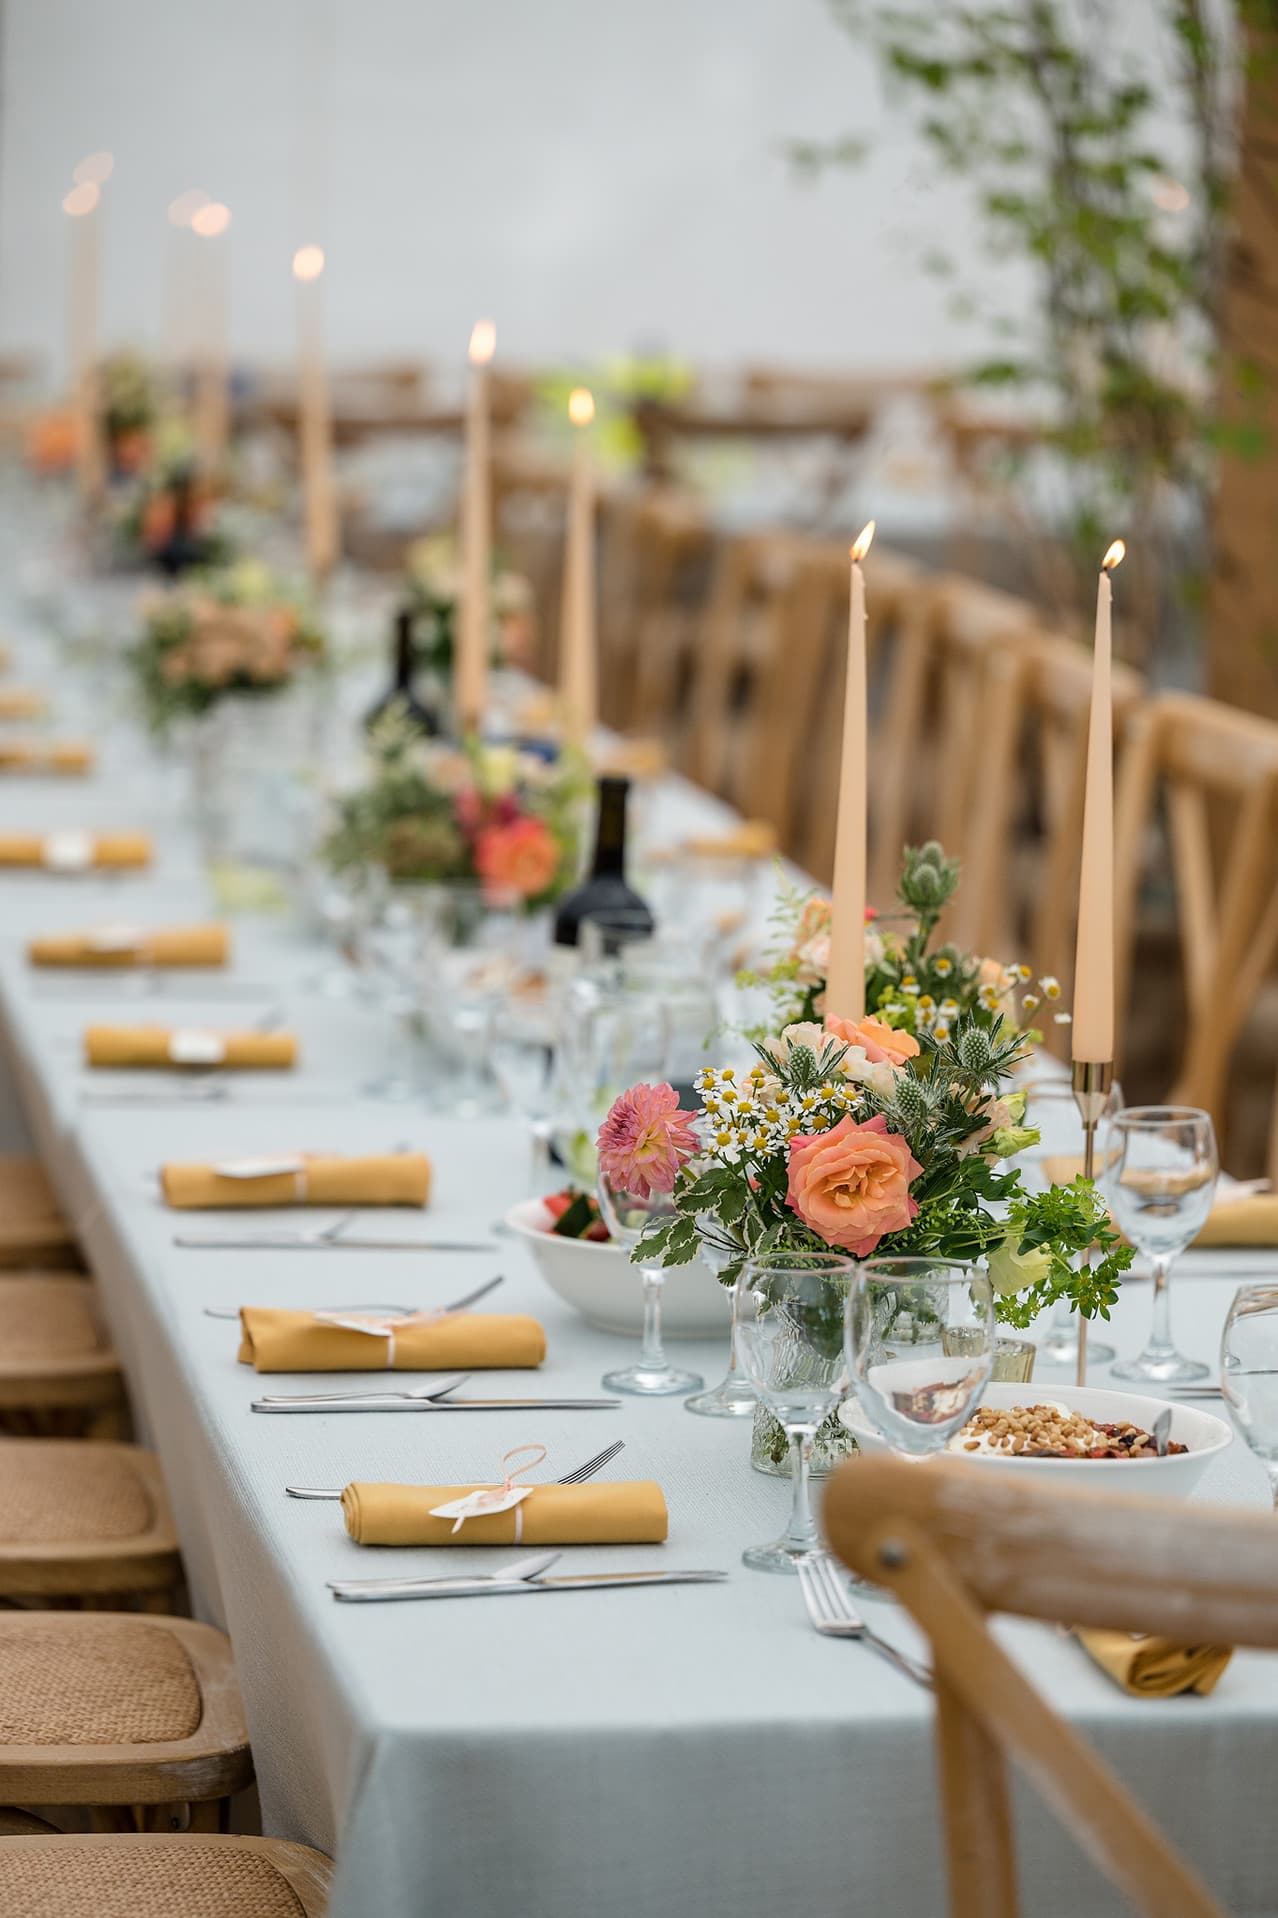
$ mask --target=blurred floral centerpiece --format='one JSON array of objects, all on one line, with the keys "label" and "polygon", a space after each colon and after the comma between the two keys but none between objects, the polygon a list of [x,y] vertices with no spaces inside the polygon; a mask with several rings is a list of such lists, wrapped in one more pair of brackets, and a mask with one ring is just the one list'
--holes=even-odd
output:
[{"label": "blurred floral centerpiece", "polygon": [[99,391],[103,432],[109,464],[113,475],[128,475],[140,471],[151,457],[152,437],[160,412],[157,384],[150,366],[140,354],[123,350],[107,357],[99,367]]},{"label": "blurred floral centerpiece", "polygon": [[370,729],[368,779],[338,802],[338,817],[324,847],[326,860],[338,873],[378,867],[392,883],[479,882],[491,895],[515,899],[529,911],[547,905],[575,882],[579,868],[581,824],[590,783],[585,762],[570,753],[553,760],[511,746],[471,741],[465,746],[424,738],[392,707]]},{"label": "blurred floral centerpiece", "polygon": [[150,565],[174,578],[196,569],[227,566],[232,556],[232,543],[218,520],[218,498],[215,490],[197,468],[193,443],[185,424],[170,420],[156,430],[154,456],[135,477],[126,494],[113,506],[110,533],[115,557],[121,565]]},{"label": "blurred floral centerpiece", "polygon": [[[442,681],[451,679],[457,607],[461,590],[461,564],[454,539],[448,535],[434,535],[418,540],[409,548],[406,561],[407,600],[415,615],[419,664]],[[529,665],[536,631],[532,585],[525,577],[495,562],[491,584],[491,662],[495,667]]]},{"label": "blurred floral centerpiece", "polygon": [[178,719],[202,717],[227,699],[256,699],[280,693],[325,658],[325,638],[313,615],[266,567],[255,561],[243,561],[149,598],[144,605],[144,632],[130,655],[147,720],[155,733],[167,732]]}]

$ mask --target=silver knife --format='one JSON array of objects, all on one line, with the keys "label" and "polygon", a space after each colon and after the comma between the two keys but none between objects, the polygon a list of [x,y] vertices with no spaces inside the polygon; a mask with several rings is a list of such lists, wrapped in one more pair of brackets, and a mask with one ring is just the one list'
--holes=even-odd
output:
[{"label": "silver knife", "polygon": [[266,1235],[255,1237],[228,1237],[215,1234],[175,1234],[173,1241],[174,1246],[190,1249],[317,1250],[358,1250],[429,1251],[445,1253],[495,1252],[499,1249],[490,1242],[434,1240],[401,1240],[347,1236],[328,1239],[315,1235]]},{"label": "silver knife", "polygon": [[720,1570],[693,1570],[567,1575],[520,1581],[491,1578],[459,1579],[448,1583],[406,1579],[329,1581],[329,1588],[338,1600],[348,1602],[373,1602],[405,1599],[596,1590],[634,1586],[645,1586],[722,1583],[729,1575]]},{"label": "silver knife", "polygon": [[559,1410],[614,1409],[622,1403],[619,1398],[555,1398],[433,1399],[385,1394],[378,1396],[354,1396],[350,1398],[264,1397],[252,1401],[252,1411],[262,1413],[342,1413],[479,1411],[500,1409]]}]

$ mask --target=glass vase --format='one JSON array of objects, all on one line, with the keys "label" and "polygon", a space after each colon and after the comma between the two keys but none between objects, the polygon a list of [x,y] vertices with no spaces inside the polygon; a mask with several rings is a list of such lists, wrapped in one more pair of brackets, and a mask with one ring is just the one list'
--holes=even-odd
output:
[{"label": "glass vase", "polygon": [[[757,1472],[788,1480],[792,1471],[789,1442],[781,1425],[764,1404],[758,1402],[755,1407],[752,1432],[751,1465]],[[826,1418],[816,1432],[809,1468],[809,1477],[826,1477],[843,1460],[857,1453],[858,1447],[853,1436],[840,1421],[837,1410]]]}]

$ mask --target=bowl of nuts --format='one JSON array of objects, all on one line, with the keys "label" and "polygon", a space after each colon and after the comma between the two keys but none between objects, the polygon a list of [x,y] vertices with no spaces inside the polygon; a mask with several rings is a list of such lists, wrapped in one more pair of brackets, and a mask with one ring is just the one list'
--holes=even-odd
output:
[{"label": "bowl of nuts", "polygon": [[[1121,1486],[1139,1485],[1156,1494],[1177,1497],[1191,1493],[1210,1459],[1227,1448],[1234,1437],[1231,1426],[1218,1416],[1186,1403],[1174,1403],[1108,1388],[990,1382],[977,1409],[949,1442],[948,1454],[970,1460],[979,1467],[1038,1474],[1075,1482],[1114,1482],[1112,1473],[1098,1474],[1099,1465],[1140,1464],[1145,1470],[1118,1475]],[[841,1419],[862,1448],[870,1452],[890,1449],[853,1399],[841,1407]],[[1170,1408],[1171,1423],[1166,1452],[1160,1455],[1153,1431],[1156,1419]]]}]

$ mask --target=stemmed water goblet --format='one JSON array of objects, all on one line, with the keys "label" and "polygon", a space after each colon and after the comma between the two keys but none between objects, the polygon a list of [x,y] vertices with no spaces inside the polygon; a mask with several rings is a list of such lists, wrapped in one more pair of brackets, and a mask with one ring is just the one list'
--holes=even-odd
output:
[{"label": "stemmed water goblet", "polygon": [[[685,1400],[684,1410],[698,1416],[725,1418],[753,1417],[757,1403],[757,1395],[742,1362],[738,1338],[740,1293],[737,1285],[730,1289],[730,1320],[728,1361],[725,1375],[717,1385]],[[712,1236],[702,1238],[702,1256],[717,1276],[727,1263],[729,1254],[716,1246]]]},{"label": "stemmed water goblet", "polygon": [[989,1276],[976,1265],[937,1257],[867,1259],[858,1269],[849,1294],[846,1322],[847,1361],[858,1404],[870,1424],[896,1451],[916,1460],[945,1450],[978,1405],[992,1372],[998,1334]]},{"label": "stemmed water goblet", "polygon": [[842,1327],[854,1269],[852,1259],[840,1254],[777,1250],[746,1262],[738,1282],[737,1341],[745,1371],[758,1396],[780,1424],[789,1441],[793,1478],[792,1506],[786,1530],[776,1541],[744,1550],[742,1563],[755,1570],[793,1574],[799,1560],[823,1549],[810,1499],[810,1465],[817,1430],[844,1397],[848,1380]]},{"label": "stemmed water goblet", "polygon": [[[669,1396],[699,1390],[705,1381],[698,1375],[670,1365],[662,1343],[661,1304],[665,1273],[660,1263],[640,1263],[643,1282],[643,1325],[640,1355],[636,1364],[606,1374],[602,1382],[604,1390],[640,1396]],[[597,1187],[601,1213],[612,1240],[632,1252],[646,1229],[674,1216],[673,1195],[654,1189],[642,1195],[618,1186],[601,1167]]]},{"label": "stemmed water goblet", "polygon": [[1154,1279],[1153,1316],[1149,1338],[1139,1357],[1113,1365],[1113,1377],[1164,1384],[1205,1378],[1208,1366],[1178,1353],[1171,1335],[1169,1292],[1170,1272],[1174,1262],[1204,1227],[1212,1206],[1220,1166],[1211,1115],[1201,1109],[1173,1106],[1132,1107],[1116,1115],[1110,1130],[1104,1182],[1114,1218],[1128,1241],[1151,1260]]},{"label": "stemmed water goblet", "polygon": [[1228,1312],[1221,1340],[1220,1375],[1222,1393],[1245,1440],[1268,1474],[1276,1513],[1278,1509],[1278,1284],[1250,1284],[1237,1290]]}]

